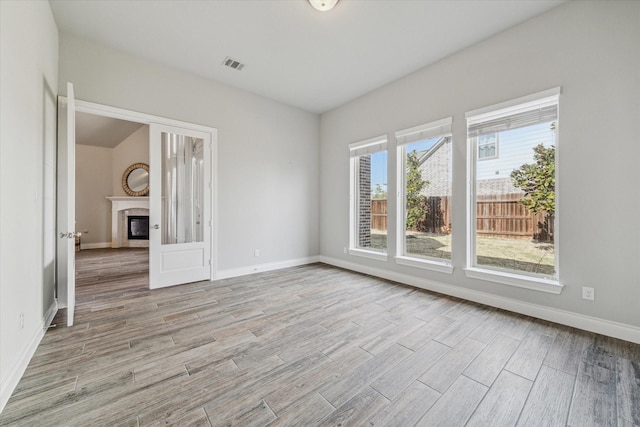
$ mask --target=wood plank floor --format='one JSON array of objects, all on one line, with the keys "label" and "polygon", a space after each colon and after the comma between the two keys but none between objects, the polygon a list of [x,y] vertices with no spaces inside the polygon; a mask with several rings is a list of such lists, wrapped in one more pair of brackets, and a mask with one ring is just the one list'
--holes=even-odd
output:
[{"label": "wood plank floor", "polygon": [[0,425],[23,426],[137,426],[141,425],[246,426],[414,426],[640,426],[640,346],[634,344],[459,300],[320,264],[212,282],[204,282],[151,291],[147,287],[148,252],[140,249],[84,250],[77,255],[77,296],[76,325],[65,328],[61,312],[44,338],[0,418]]}]

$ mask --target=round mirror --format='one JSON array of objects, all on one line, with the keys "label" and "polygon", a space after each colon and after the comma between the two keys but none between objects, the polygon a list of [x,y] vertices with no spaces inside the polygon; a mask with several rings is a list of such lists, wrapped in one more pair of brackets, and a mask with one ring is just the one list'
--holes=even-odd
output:
[{"label": "round mirror", "polygon": [[128,167],[125,171],[122,178],[122,183],[125,193],[131,196],[146,196],[149,192],[149,165],[142,163],[136,163]]}]

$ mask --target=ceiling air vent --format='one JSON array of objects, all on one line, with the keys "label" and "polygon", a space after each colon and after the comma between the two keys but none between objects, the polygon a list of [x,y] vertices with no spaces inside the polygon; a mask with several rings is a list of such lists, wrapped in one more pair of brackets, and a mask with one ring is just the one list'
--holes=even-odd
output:
[{"label": "ceiling air vent", "polygon": [[222,65],[229,67],[236,70],[241,71],[245,66],[245,64],[243,64],[236,60],[230,57],[226,57]]}]

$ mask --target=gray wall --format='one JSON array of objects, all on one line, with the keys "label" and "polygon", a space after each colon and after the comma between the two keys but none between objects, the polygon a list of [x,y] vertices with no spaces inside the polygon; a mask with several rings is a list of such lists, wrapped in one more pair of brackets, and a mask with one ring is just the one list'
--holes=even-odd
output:
[{"label": "gray wall", "polygon": [[[250,267],[257,264],[289,261],[319,254],[318,218],[319,180],[318,144],[319,140],[319,116],[177,70],[98,45],[89,41],[60,34],[59,86],[63,92],[67,81],[72,81],[78,99],[218,128],[218,271]],[[260,258],[254,257],[254,249],[260,249]]]},{"label": "gray wall", "polygon": [[[638,196],[640,147],[637,127],[640,120],[640,2],[570,2],[561,6],[323,115],[321,119],[321,253],[330,259],[432,280],[459,288],[623,323],[640,327],[640,274],[637,265],[640,258],[640,200]],[[559,177],[559,234],[560,278],[565,287],[559,296],[466,278],[463,269],[466,264],[466,132],[464,112],[547,89],[561,85],[558,159]],[[389,134],[389,195],[396,192],[394,131],[440,119],[453,115],[453,262],[455,269],[452,275],[399,266],[394,263],[395,237],[389,237],[389,261],[381,262],[343,254],[343,247],[348,246],[349,226],[349,163],[348,144],[382,134]],[[595,302],[581,299],[581,286],[595,287]],[[389,202],[389,224],[396,224],[394,199]]]},{"label": "gray wall", "polygon": [[[113,150],[112,183],[112,193],[109,195],[120,196],[127,196],[122,186],[122,180],[124,172],[134,163],[142,163],[149,164],[149,126],[146,125],[141,127],[136,131],[116,146]],[[109,202],[109,211],[112,205]]]},{"label": "gray wall", "polygon": [[113,195],[112,179],[113,171],[113,149],[77,144],[76,149],[76,198],[75,202],[76,216],[76,230],[83,233],[81,239],[83,249],[88,244],[111,243],[111,202],[104,197]]},{"label": "gray wall", "polygon": [[0,409],[2,408],[26,366],[42,335],[45,317],[54,308],[55,200],[56,104],[58,67],[58,33],[48,2],[24,2],[0,1],[0,134]]},{"label": "gray wall", "polygon": [[122,187],[122,175],[129,166],[135,163],[144,163],[149,164],[149,127],[145,125],[141,127],[121,142],[114,148],[108,148],[76,144],[76,230],[83,233],[81,239],[83,248],[111,247],[111,213],[112,205],[106,196],[127,196]]}]

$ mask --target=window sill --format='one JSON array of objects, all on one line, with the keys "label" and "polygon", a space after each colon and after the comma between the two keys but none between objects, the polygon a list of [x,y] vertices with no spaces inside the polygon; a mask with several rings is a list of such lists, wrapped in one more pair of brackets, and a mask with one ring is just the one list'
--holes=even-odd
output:
[{"label": "window sill", "polygon": [[358,256],[371,259],[382,261],[387,261],[388,257],[387,253],[360,249],[349,248],[348,253],[351,255]]},{"label": "window sill", "polygon": [[560,294],[563,287],[556,279],[549,279],[517,274],[474,267],[464,268],[465,273],[467,277],[477,279],[538,291],[555,294]]},{"label": "window sill", "polygon": [[395,260],[397,264],[402,265],[425,269],[443,273],[451,274],[453,271],[453,267],[450,263],[443,261],[439,261],[423,259],[416,258],[404,256],[396,256]]}]

